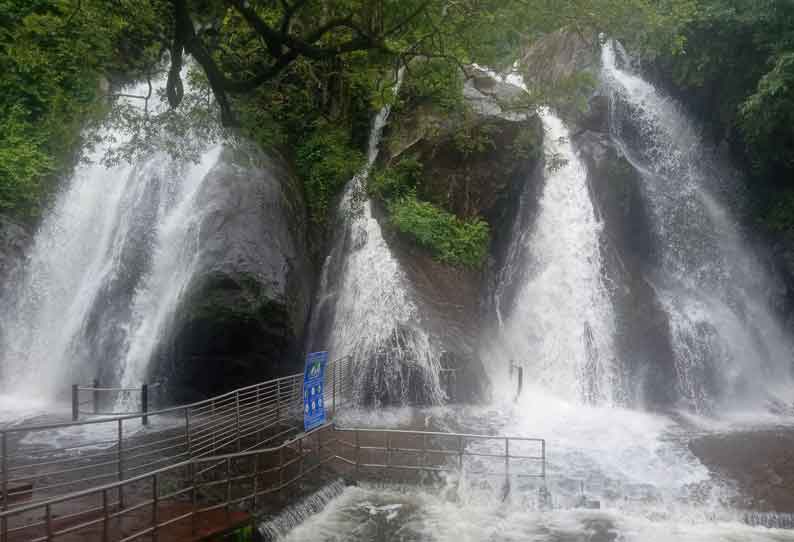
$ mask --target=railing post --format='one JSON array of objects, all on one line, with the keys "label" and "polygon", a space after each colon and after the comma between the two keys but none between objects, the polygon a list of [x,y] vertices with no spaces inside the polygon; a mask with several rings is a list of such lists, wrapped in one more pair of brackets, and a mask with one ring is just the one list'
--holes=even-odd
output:
[{"label": "railing post", "polygon": [[359,471],[360,457],[360,445],[359,432],[357,428],[355,431],[355,447],[356,451],[355,462],[355,472],[357,476]]},{"label": "railing post", "polygon": [[100,393],[98,389],[99,387],[99,380],[94,378],[93,383],[93,409],[95,414],[98,414],[100,410]]},{"label": "railing post", "polygon": [[231,511],[230,507],[232,482],[231,481],[231,460],[228,456],[226,459],[226,490],[225,505],[226,519],[227,523],[231,523]]},{"label": "railing post", "polygon": [[336,391],[337,371],[337,367],[338,363],[334,361],[332,369],[332,419],[334,419],[336,415]]},{"label": "railing post", "polygon": [[523,367],[519,365],[517,368],[517,377],[518,375],[517,387],[516,402],[520,396],[522,392],[523,382]]},{"label": "railing post", "polygon": [[159,493],[158,474],[154,473],[152,479],[152,494],[153,498],[152,517],[152,541],[157,542],[158,538],[159,508]]},{"label": "railing post", "polygon": [[72,384],[72,420],[76,422],[79,418],[79,384]]},{"label": "railing post", "polygon": [[464,451],[463,438],[462,436],[458,436],[458,440],[459,462],[459,469],[462,473],[463,467],[463,459]]},{"label": "railing post", "polygon": [[147,427],[148,424],[148,402],[149,404],[148,395],[148,385],[144,383],[141,388],[141,402],[143,415],[142,416],[142,424]]},{"label": "railing post", "polygon": [[239,391],[235,391],[235,431],[237,438],[237,448],[238,452],[241,451],[241,440],[242,436],[241,433],[240,406],[240,402]]},{"label": "railing post", "polygon": [[108,490],[104,489],[102,492],[103,523],[103,529],[102,542],[109,542],[109,525],[110,515],[108,507]]},{"label": "railing post", "polygon": [[[0,440],[0,453],[2,453],[2,510],[4,511],[8,510],[9,499],[8,490],[8,434],[4,431]],[[2,541],[8,541],[8,530],[7,519],[4,515],[2,519],[2,524],[0,527],[2,534]]]},{"label": "railing post", "polygon": [[510,482],[509,475],[510,477],[509,468],[509,438],[505,438],[505,498],[510,492]]},{"label": "railing post", "polygon": [[542,476],[545,482],[546,474],[546,462],[545,439],[541,441],[541,445],[542,467]]},{"label": "railing post", "polygon": [[46,503],[45,508],[45,512],[46,534],[46,540],[53,540],[52,516],[51,505]]},{"label": "railing post", "polygon": [[281,393],[281,381],[279,378],[276,382],[276,425],[280,424],[281,418],[281,411],[280,407]]},{"label": "railing post", "polygon": [[[117,423],[117,437],[118,441],[117,448],[117,478],[119,482],[123,480],[123,420],[119,419]],[[124,509],[124,498],[122,485],[120,484],[118,488],[119,509]]]}]

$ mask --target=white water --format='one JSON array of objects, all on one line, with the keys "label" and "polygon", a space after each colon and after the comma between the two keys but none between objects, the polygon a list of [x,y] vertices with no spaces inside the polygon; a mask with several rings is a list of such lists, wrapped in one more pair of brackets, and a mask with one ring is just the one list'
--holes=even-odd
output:
[{"label": "white water", "polygon": [[[390,112],[390,106],[385,106],[375,118],[370,136],[367,165],[346,186],[339,208],[340,230],[334,248],[325,262],[317,305],[321,308],[326,303],[334,303],[334,315],[328,338],[327,347],[333,358],[353,356],[356,379],[354,394],[358,402],[373,394],[376,403],[383,395],[406,403],[411,385],[410,377],[418,378],[421,398],[431,404],[441,402],[443,397],[438,378],[440,352],[435,348],[427,331],[422,326],[420,314],[400,265],[384,239],[380,224],[373,214],[373,203],[365,195],[368,174],[378,155],[381,136]],[[406,379],[406,369],[411,376]],[[340,276],[328,276],[337,272]]]},{"label": "white water", "polygon": [[[574,151],[567,130],[560,119],[548,110],[540,113],[545,131],[545,150],[548,162],[557,162],[557,166],[547,165],[544,187],[534,225],[523,231],[514,231],[510,255],[501,276],[494,295],[499,327],[494,345],[485,355],[492,371],[499,364],[501,371],[495,377],[503,381],[508,375],[509,359],[522,364],[525,376],[550,393],[575,401],[598,403],[619,403],[622,397],[619,368],[614,347],[614,315],[608,292],[603,282],[602,265],[599,242],[602,226],[595,213],[588,190],[585,167]],[[516,299],[505,299],[505,290],[518,283]],[[516,225],[526,222],[520,215]],[[528,205],[524,205],[521,212],[526,213]]]},{"label": "white water", "polygon": [[[602,57],[604,80],[612,94],[612,132],[627,157],[642,174],[644,191],[650,206],[661,256],[655,281],[657,293],[670,319],[679,394],[696,410],[731,407],[740,410],[772,400],[790,402],[792,348],[768,304],[776,286],[743,241],[740,228],[721,199],[735,197],[737,186],[704,146],[695,128],[678,105],[640,77],[619,66],[623,54],[618,45],[611,42],[604,45]],[[638,134],[623,138],[624,126],[629,126]]]},{"label": "white water", "polygon": [[[46,405],[69,392],[72,383],[86,383],[99,376],[105,385],[115,382],[137,386],[146,378],[149,360],[189,279],[198,248],[198,230],[201,213],[194,205],[196,193],[220,154],[219,145],[205,151],[199,164],[175,162],[157,151],[136,163],[107,168],[99,162],[111,142],[126,136],[108,129],[87,163],[80,164],[64,186],[52,209],[48,211],[36,234],[21,282],[13,287],[12,298],[2,300],[0,311],[2,338],[0,345],[0,370],[4,403],[25,407],[31,397]],[[144,85],[126,91],[131,94],[147,94]],[[164,107],[154,97],[149,105],[151,111]]]},{"label": "white water", "polygon": [[[353,425],[392,426],[395,421],[411,424],[422,418],[434,428],[461,432],[546,438],[550,508],[542,506],[538,498],[539,481],[514,477],[506,501],[503,478],[483,478],[483,471],[500,472],[500,459],[467,458],[462,474],[450,476],[445,486],[437,490],[368,486],[349,488],[322,511],[291,532],[286,541],[364,540],[495,541],[771,541],[794,540],[794,532],[745,525],[745,513],[731,507],[734,490],[712,475],[688,449],[688,440],[699,434],[786,423],[790,420],[758,409],[752,401],[742,406],[742,412],[728,412],[719,420],[687,414],[687,428],[666,415],[639,411],[622,406],[621,368],[613,345],[615,323],[608,291],[603,283],[599,242],[601,227],[588,192],[584,168],[566,138],[568,132],[557,117],[545,112],[546,150],[567,160],[561,169],[547,173],[536,217],[518,222],[509,256],[493,298],[500,325],[483,355],[493,386],[493,403],[486,406],[430,408],[419,413],[397,410],[376,414],[347,415]],[[753,302],[747,275],[763,283],[763,275],[752,262],[727,211],[698,184],[699,147],[695,147],[682,177],[680,169],[663,191],[648,187],[662,241],[669,241],[663,267],[667,282],[677,286],[666,291],[665,307],[675,319],[677,353],[681,355],[686,332],[695,333],[704,323],[716,330],[713,342],[697,345],[707,351],[732,352],[722,390],[732,395],[731,379],[760,367],[758,345],[785,350],[778,327],[761,301]],[[699,140],[693,130],[681,130],[655,158],[677,161]],[[725,302],[725,289],[758,314],[761,337],[748,339],[749,314],[741,321],[737,304]],[[689,126],[672,105],[647,120],[653,133],[669,125]],[[507,375],[510,359],[524,364],[524,392],[514,402],[516,382]],[[600,501],[600,511],[574,508],[583,491],[587,498]],[[471,444],[468,451],[502,453],[502,444]],[[536,466],[512,462],[511,473],[536,472]],[[687,374],[679,373],[682,394],[707,393],[687,388]],[[740,358],[737,344],[743,346],[752,359]],[[657,180],[645,167],[646,181]],[[684,354],[679,365],[693,362]],[[605,61],[607,75],[615,68]],[[730,328],[730,320],[744,324]],[[699,302],[701,313],[692,312]]]}]

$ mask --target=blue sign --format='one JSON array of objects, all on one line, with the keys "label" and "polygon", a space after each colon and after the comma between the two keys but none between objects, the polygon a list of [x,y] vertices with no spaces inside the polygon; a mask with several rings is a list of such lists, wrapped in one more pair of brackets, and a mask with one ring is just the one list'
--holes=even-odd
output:
[{"label": "blue sign", "polygon": [[328,352],[316,352],[308,355],[306,361],[303,385],[304,423],[305,430],[308,431],[325,423],[325,413],[323,395],[325,366],[326,367],[328,356]]}]

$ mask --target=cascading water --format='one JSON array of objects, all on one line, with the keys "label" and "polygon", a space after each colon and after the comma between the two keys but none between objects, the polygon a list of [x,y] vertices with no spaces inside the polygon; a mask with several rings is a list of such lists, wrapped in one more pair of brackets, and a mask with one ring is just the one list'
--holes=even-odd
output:
[{"label": "cascading water", "polygon": [[678,106],[649,83],[620,65],[628,64],[619,43],[607,42],[602,51],[604,82],[611,94],[611,135],[641,175],[645,196],[650,205],[660,256],[656,266],[655,289],[670,321],[679,395],[695,410],[712,410],[716,405],[738,408],[786,397],[791,388],[791,347],[768,304],[774,285],[754,254],[745,246],[740,229],[721,199],[735,192],[737,187],[703,144],[693,125]]},{"label": "cascading water", "polygon": [[[434,346],[431,337],[421,324],[421,316],[403,271],[385,240],[371,200],[361,198],[366,192],[366,181],[371,168],[377,158],[381,136],[390,112],[390,106],[385,106],[376,117],[370,134],[367,165],[347,184],[339,205],[334,245],[323,267],[320,290],[313,317],[311,339],[316,348],[327,348],[334,358],[349,356],[353,358],[356,377],[353,393],[357,402],[376,402],[403,403],[411,401],[434,404],[441,403],[443,396],[438,379],[440,354]],[[322,319],[330,320],[324,333],[320,328]]]},{"label": "cascading water", "polygon": [[[561,120],[550,111],[543,111],[541,115],[545,131],[545,150],[548,162],[545,183],[534,225],[522,231],[514,231],[510,253],[493,296],[500,327],[498,331],[499,357],[521,363],[534,385],[554,394],[572,400],[601,404],[619,402],[621,398],[620,371],[613,344],[614,316],[608,292],[603,282],[599,238],[602,227],[597,217],[588,191],[585,167],[574,151],[568,133]],[[505,291],[517,291],[514,299],[505,299]],[[515,225],[527,224],[526,217],[519,216]],[[523,204],[521,212],[526,213],[529,206]]]},{"label": "cascading water", "polygon": [[[0,306],[0,368],[3,394],[29,395],[51,401],[68,392],[71,384],[101,377],[103,383],[116,382],[138,386],[146,376],[147,365],[155,345],[165,331],[181,293],[191,277],[191,266],[198,252],[198,226],[202,212],[193,205],[200,186],[220,155],[220,145],[205,150],[199,163],[176,161],[159,151],[135,163],[106,167],[98,163],[113,141],[124,140],[124,135],[109,129],[90,157],[91,163],[79,165],[47,213],[35,237],[23,276]],[[130,94],[146,95],[146,84],[126,91]],[[150,112],[162,107],[154,96],[149,103]]]}]

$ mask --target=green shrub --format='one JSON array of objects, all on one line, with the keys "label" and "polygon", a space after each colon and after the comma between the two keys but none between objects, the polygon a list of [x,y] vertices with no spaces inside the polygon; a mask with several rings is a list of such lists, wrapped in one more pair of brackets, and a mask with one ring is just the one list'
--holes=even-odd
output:
[{"label": "green shrub", "polygon": [[368,192],[372,196],[387,202],[405,197],[415,190],[422,171],[422,165],[416,157],[408,157],[402,159],[396,164],[371,174],[368,183]]},{"label": "green shrub", "polygon": [[296,165],[303,180],[306,197],[311,219],[318,225],[325,225],[331,200],[342,188],[364,165],[365,156],[351,145],[349,136],[346,130],[319,123],[311,134],[302,142],[298,144],[296,151]]},{"label": "green shrub", "polygon": [[414,193],[389,203],[390,222],[400,232],[410,237],[420,245],[430,250],[438,260],[448,264],[477,268],[481,266],[485,259],[489,243],[489,227],[486,222],[478,218],[466,221],[459,219],[453,214],[439,208],[430,203],[417,200]]}]

